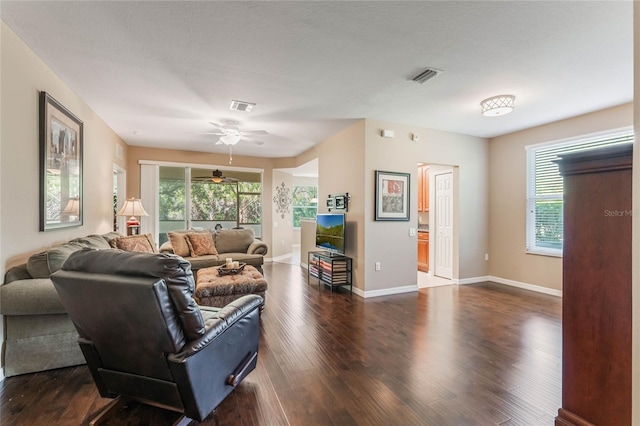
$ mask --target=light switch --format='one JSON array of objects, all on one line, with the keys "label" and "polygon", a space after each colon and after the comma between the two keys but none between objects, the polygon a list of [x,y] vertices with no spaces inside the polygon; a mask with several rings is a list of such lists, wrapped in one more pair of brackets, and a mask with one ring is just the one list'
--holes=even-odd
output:
[{"label": "light switch", "polygon": [[415,237],[416,235],[416,228],[409,228],[409,236],[411,237]]}]

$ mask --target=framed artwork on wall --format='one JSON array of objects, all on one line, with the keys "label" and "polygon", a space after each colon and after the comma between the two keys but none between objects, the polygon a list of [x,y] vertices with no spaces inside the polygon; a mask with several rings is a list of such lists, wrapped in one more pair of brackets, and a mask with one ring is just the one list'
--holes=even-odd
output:
[{"label": "framed artwork on wall", "polygon": [[40,95],[39,128],[39,157],[40,231],[47,231],[55,229],[77,226],[81,226],[83,222],[82,171],[83,137],[83,122],[47,93],[42,91]]},{"label": "framed artwork on wall", "polygon": [[410,217],[409,209],[410,205],[410,174],[393,172],[381,171],[375,170],[375,221],[409,221]]}]

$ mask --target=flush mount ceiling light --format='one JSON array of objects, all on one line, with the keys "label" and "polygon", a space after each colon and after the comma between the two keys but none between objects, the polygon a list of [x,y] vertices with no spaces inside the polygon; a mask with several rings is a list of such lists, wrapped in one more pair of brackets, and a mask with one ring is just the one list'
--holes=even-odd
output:
[{"label": "flush mount ceiling light", "polygon": [[507,114],[511,112],[514,108],[515,96],[509,95],[499,95],[484,100],[480,103],[482,108],[482,114],[485,116],[498,116]]}]

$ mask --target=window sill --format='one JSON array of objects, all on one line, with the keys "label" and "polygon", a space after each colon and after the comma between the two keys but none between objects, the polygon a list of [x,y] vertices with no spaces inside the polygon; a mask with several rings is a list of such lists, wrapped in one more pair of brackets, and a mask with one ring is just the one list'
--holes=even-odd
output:
[{"label": "window sill", "polygon": [[557,253],[541,250],[526,250],[524,254],[535,255],[550,257],[561,258],[563,257],[561,253]]}]

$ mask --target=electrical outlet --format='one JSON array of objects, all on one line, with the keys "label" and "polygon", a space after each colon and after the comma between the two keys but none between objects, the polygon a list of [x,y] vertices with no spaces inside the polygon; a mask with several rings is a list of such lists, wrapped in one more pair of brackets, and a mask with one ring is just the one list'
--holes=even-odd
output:
[{"label": "electrical outlet", "polygon": [[489,259],[489,254],[487,253],[485,253],[485,261],[488,261]]},{"label": "electrical outlet", "polygon": [[375,269],[376,271],[380,271],[381,269],[381,263],[379,262],[375,262]]}]

